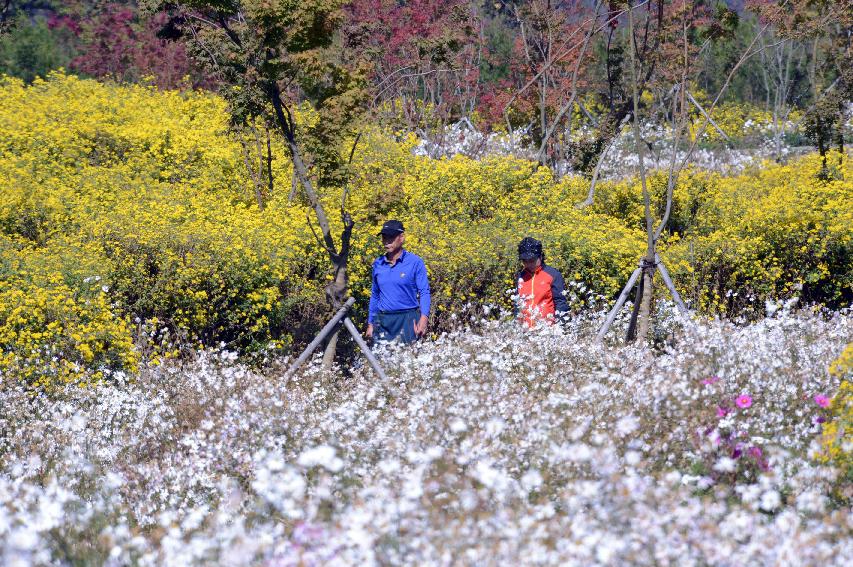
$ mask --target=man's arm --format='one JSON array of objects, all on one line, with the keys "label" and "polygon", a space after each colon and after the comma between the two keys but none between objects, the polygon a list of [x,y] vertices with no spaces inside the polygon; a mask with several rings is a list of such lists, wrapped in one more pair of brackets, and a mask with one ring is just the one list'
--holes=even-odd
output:
[{"label": "man's arm", "polygon": [[421,260],[415,270],[415,280],[419,296],[420,311],[421,315],[419,320],[415,326],[415,331],[418,336],[423,335],[426,331],[431,304],[431,292],[428,277],[428,273],[424,263]]},{"label": "man's arm", "polygon": [[422,316],[428,317],[430,312],[431,304],[431,292],[428,277],[428,273],[425,265],[422,260],[416,268],[415,276],[415,280],[419,296],[420,311]]}]

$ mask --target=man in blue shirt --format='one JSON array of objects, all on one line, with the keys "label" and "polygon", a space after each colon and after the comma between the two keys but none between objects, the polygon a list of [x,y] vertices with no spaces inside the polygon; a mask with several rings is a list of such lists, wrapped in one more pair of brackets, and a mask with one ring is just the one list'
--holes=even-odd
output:
[{"label": "man in blue shirt", "polygon": [[380,233],[386,254],[376,259],[372,269],[372,289],[369,307],[366,336],[370,338],[374,337],[378,340],[390,341],[400,337],[405,344],[413,342],[426,333],[431,300],[431,296],[426,267],[422,259],[416,255],[403,249],[405,237],[403,224],[396,219],[385,222]]}]

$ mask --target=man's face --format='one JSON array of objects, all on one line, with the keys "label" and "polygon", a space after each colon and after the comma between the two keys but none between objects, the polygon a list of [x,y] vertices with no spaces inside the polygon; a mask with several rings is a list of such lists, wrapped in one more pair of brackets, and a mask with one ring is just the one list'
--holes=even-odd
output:
[{"label": "man's face", "polygon": [[522,260],[522,264],[523,264],[526,271],[533,273],[541,264],[541,258],[537,257],[533,257],[535,258],[527,260]]},{"label": "man's face", "polygon": [[402,249],[404,241],[404,232],[396,235],[390,235],[382,234],[382,241],[386,254],[393,255]]}]

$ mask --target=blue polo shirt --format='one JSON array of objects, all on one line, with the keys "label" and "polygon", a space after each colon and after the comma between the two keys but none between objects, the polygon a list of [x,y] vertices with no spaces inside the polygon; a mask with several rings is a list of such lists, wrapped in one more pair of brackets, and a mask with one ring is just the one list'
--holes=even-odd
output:
[{"label": "blue polo shirt", "polygon": [[396,263],[392,266],[384,255],[377,258],[373,264],[372,273],[372,289],[369,307],[368,322],[372,324],[380,311],[394,311],[410,309],[419,307],[422,315],[428,316],[431,302],[431,295],[426,267],[422,259],[414,254],[403,250]]}]

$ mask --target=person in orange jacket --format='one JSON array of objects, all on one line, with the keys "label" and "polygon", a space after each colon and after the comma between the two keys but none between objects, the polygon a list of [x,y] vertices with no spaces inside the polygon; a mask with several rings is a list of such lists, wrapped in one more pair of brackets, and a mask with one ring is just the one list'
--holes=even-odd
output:
[{"label": "person in orange jacket", "polygon": [[565,296],[565,285],[563,277],[558,270],[546,264],[541,242],[531,237],[526,237],[518,244],[518,256],[524,267],[518,274],[518,319],[529,327],[533,327],[539,321],[550,323],[562,318],[567,314],[569,309]]}]

